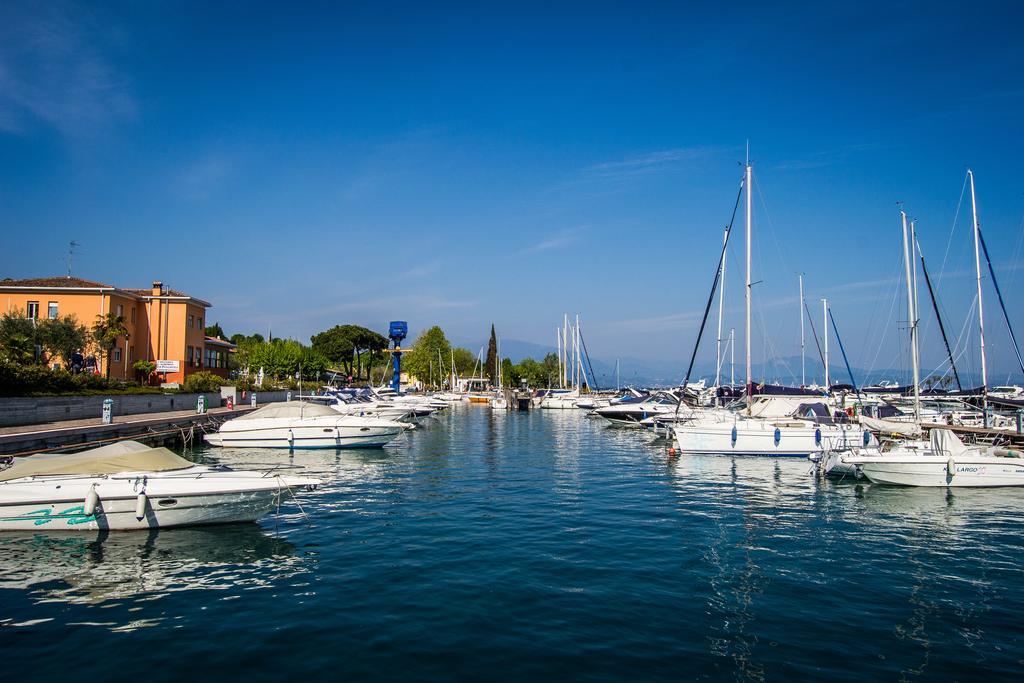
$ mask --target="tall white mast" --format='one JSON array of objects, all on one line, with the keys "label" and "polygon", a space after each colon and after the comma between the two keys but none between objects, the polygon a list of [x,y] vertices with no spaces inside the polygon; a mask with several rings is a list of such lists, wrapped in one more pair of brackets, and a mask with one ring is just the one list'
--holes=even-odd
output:
[{"label": "tall white mast", "polygon": [[[720,386],[721,378],[722,354],[721,355],[724,299],[726,260],[724,252],[720,270],[720,284],[719,311],[717,331],[716,362],[716,370],[715,387]],[[723,235],[723,253],[727,243],[728,233],[728,228],[726,228]]]},{"label": "tall white mast", "polygon": [[745,172],[746,214],[745,218],[746,236],[746,267],[745,290],[745,314],[746,336],[745,348],[747,413],[751,414],[753,400],[752,395],[753,386],[751,364],[751,258],[752,236],[752,168],[748,156]]},{"label": "tall white mast", "polygon": [[913,288],[914,278],[911,271],[912,266],[906,213],[901,211],[903,246],[908,304],[908,323],[910,330],[912,369],[913,367],[914,399],[915,421],[920,424],[920,396],[919,392],[920,376],[917,331],[917,318],[916,303]]},{"label": "tall white mast", "polygon": [[615,371],[616,379],[616,391],[619,391],[620,387],[620,380],[619,375],[620,369],[619,364],[619,360],[617,357],[616,362],[616,367]]},{"label": "tall white mast", "polygon": [[562,386],[562,379],[563,375],[562,366],[562,355],[561,332],[560,328],[556,328],[556,344],[558,360],[558,365],[559,385]]},{"label": "tall white mast", "polygon": [[562,319],[562,350],[565,356],[565,360],[562,365],[562,387],[563,389],[569,384],[569,371],[568,367],[569,363],[569,314],[564,312]]},{"label": "tall white mast", "polygon": [[828,327],[828,307],[826,298],[822,298],[821,300],[823,307],[824,331],[824,379],[826,392],[830,386],[829,368]]},{"label": "tall white mast", "polygon": [[730,387],[735,386],[735,328],[730,328],[730,339],[729,343],[730,349]]},{"label": "tall white mast", "polygon": [[983,411],[985,415],[985,425],[987,428],[987,372],[984,327],[983,302],[979,247],[980,237],[980,228],[977,216],[977,212],[973,172],[969,168],[968,173],[970,181],[974,235],[974,245],[976,261],[977,294],[981,360]]},{"label": "tall white mast", "polygon": [[579,314],[576,314],[575,333],[575,352],[576,356],[575,361],[575,368],[576,390],[580,392],[582,385],[582,367],[580,341]]},{"label": "tall white mast", "polygon": [[803,275],[801,273],[799,276],[800,334],[801,360],[801,387],[806,386],[805,357],[805,338],[804,315]]}]

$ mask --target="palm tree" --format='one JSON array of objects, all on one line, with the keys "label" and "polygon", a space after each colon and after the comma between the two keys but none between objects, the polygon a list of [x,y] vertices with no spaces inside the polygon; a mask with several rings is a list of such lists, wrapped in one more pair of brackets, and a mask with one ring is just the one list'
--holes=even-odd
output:
[{"label": "palm tree", "polygon": [[116,346],[119,338],[128,334],[128,330],[123,317],[110,312],[105,314],[98,315],[91,331],[92,339],[106,357],[105,368],[105,375],[109,380],[110,370],[110,357],[113,350]]}]

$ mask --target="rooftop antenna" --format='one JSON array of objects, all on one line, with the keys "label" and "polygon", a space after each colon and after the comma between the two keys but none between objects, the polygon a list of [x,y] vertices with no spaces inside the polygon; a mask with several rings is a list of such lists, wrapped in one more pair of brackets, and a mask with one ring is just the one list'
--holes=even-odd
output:
[{"label": "rooftop antenna", "polygon": [[72,271],[73,257],[75,254],[75,249],[81,245],[76,241],[73,240],[69,242],[67,261],[67,277],[69,280],[72,276]]}]

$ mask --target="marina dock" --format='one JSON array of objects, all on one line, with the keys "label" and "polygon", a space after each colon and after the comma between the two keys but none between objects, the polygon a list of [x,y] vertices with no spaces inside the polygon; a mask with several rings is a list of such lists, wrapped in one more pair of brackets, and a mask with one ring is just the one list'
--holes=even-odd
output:
[{"label": "marina dock", "polygon": [[35,453],[92,447],[127,439],[135,439],[153,446],[166,445],[186,446],[201,442],[204,431],[214,431],[221,423],[256,409],[247,405],[232,409],[217,407],[198,414],[195,409],[121,416],[116,416],[112,423],[104,424],[101,417],[0,428],[0,456],[23,456]]}]

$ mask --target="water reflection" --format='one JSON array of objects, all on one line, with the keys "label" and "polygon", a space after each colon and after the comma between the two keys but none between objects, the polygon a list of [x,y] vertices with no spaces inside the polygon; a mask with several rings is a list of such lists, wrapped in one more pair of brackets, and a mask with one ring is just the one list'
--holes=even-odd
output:
[{"label": "water reflection", "polygon": [[156,597],[178,591],[219,590],[235,587],[260,588],[307,570],[307,559],[297,554],[295,546],[287,540],[273,536],[254,523],[164,530],[86,533],[52,532],[11,532],[0,535],[0,590],[15,589],[26,591],[31,602],[38,604],[52,602],[92,605],[148,596]]}]

